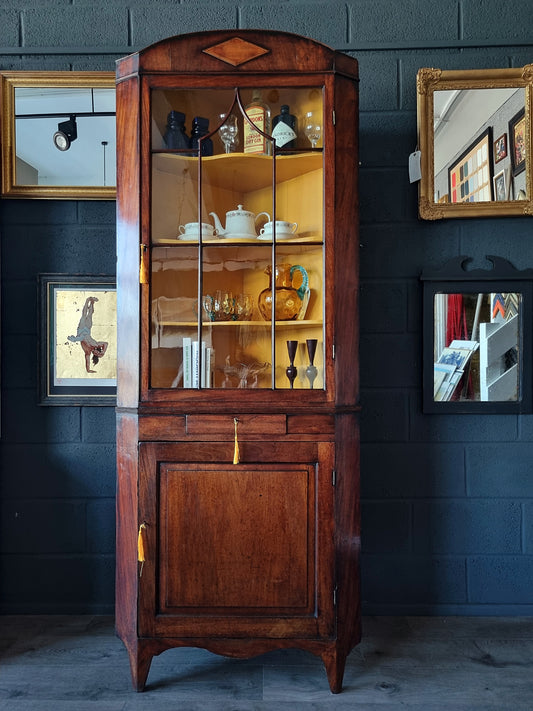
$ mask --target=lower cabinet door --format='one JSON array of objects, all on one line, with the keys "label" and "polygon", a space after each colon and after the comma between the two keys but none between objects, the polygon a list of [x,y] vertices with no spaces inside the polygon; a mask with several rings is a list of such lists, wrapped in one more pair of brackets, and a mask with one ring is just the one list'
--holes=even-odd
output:
[{"label": "lower cabinet door", "polygon": [[140,450],[140,524],[144,523],[145,559],[139,583],[140,636],[328,638],[334,635],[334,544],[333,443],[289,442],[246,442],[241,448],[245,454],[238,464],[231,464],[229,443],[142,443]]}]

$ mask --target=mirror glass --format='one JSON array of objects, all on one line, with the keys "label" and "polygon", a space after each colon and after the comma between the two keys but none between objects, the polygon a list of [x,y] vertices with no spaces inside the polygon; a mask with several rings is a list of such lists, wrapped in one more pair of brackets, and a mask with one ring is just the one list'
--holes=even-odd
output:
[{"label": "mirror glass", "polygon": [[516,292],[506,293],[481,293],[436,293],[434,299],[434,383],[433,398],[435,402],[465,401],[498,402],[517,401],[519,397],[519,374],[521,366],[520,339],[521,327],[520,323],[522,294]]},{"label": "mirror glass", "polygon": [[[437,204],[442,201],[456,203],[522,199],[526,198],[524,131],[525,92],[523,88],[515,89],[487,89],[434,91],[434,199]],[[515,117],[522,117],[522,123]],[[510,140],[514,134],[515,141]]]},{"label": "mirror glass", "polygon": [[114,198],[116,181],[116,156],[115,85],[114,74],[109,72],[12,72],[2,74],[3,174],[2,193],[12,197],[70,197],[79,199]]},{"label": "mirror glass", "polygon": [[532,214],[530,145],[531,65],[523,68],[507,70],[443,71],[436,69],[420,69],[417,77],[418,99],[419,145],[421,153],[421,172],[419,208],[420,216],[427,219],[437,219],[445,217],[487,216],[505,214]]}]

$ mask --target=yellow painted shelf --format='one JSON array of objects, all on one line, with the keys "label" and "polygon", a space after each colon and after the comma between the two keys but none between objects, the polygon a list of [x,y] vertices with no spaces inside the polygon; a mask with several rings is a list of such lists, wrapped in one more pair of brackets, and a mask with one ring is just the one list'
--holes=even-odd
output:
[{"label": "yellow painted shelf", "polygon": [[[272,183],[273,160],[272,156],[237,153],[202,157],[203,180],[212,187],[225,189],[230,188],[250,192],[263,188]],[[280,183],[295,179],[306,173],[321,170],[323,165],[323,157],[321,151],[276,156],[276,182]],[[199,158],[180,154],[152,153],[152,167],[159,171],[184,176],[195,184],[198,179]]]},{"label": "yellow painted shelf", "polygon": [[[258,327],[271,327],[271,322],[262,320],[250,321],[228,320],[230,321],[202,321],[202,327],[210,326],[217,327],[241,326]],[[322,326],[322,320],[288,320],[286,321],[275,321],[275,327],[299,327]],[[169,321],[160,321],[157,326],[165,326],[189,328],[197,328],[198,324],[196,321],[187,322]]]}]

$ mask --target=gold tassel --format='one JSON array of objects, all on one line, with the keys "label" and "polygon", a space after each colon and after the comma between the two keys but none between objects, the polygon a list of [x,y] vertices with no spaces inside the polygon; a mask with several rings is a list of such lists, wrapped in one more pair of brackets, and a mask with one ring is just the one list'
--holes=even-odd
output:
[{"label": "gold tassel", "polygon": [[238,419],[234,417],[234,429],[235,433],[234,438],[234,451],[233,464],[238,464],[240,460],[240,456],[237,431],[238,425]]},{"label": "gold tassel", "polygon": [[139,577],[143,576],[142,575],[143,569],[145,561],[145,555],[144,534],[143,532],[146,528],[146,524],[142,523],[139,528],[138,535],[138,560],[141,564],[139,573]]},{"label": "gold tassel", "polygon": [[141,243],[140,248],[140,263],[139,284],[149,284],[147,269],[146,264],[146,253],[147,249],[145,245]]}]

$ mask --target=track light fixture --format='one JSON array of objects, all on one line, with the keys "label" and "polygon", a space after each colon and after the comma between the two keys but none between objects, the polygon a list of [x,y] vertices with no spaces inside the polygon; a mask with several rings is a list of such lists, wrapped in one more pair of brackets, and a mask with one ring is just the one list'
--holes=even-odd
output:
[{"label": "track light fixture", "polygon": [[65,151],[69,149],[71,144],[77,137],[77,133],[76,116],[71,114],[69,120],[58,123],[58,129],[53,136],[53,142],[57,149],[61,151]]}]

